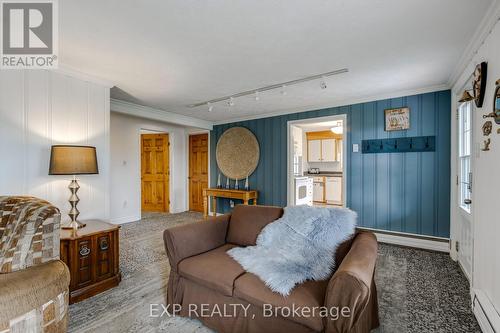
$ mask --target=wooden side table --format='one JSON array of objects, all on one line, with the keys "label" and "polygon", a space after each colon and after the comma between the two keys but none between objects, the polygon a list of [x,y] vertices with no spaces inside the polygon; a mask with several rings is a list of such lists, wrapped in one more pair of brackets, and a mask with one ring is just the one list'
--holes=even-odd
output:
[{"label": "wooden side table", "polygon": [[86,226],[76,231],[61,229],[60,242],[60,256],[69,268],[71,277],[70,286],[70,304],[75,303],[118,285],[121,280],[121,274],[119,270],[119,230],[120,226],[111,224],[100,220],[85,220]]},{"label": "wooden side table", "polygon": [[229,189],[208,188],[203,190],[204,219],[208,217],[208,203],[209,197],[212,197],[213,216],[216,216],[216,201],[217,197],[227,198],[234,199],[238,199],[243,200],[244,205],[248,205],[250,200],[254,201],[253,202],[253,206],[257,204],[258,192],[254,190],[250,191]]}]

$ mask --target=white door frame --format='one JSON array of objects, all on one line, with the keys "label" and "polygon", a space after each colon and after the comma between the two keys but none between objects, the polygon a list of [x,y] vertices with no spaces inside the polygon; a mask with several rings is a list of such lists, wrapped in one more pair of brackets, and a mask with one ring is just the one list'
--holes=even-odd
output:
[{"label": "white door frame", "polygon": [[294,189],[293,162],[293,133],[291,130],[291,126],[295,126],[299,124],[304,124],[331,121],[342,120],[344,128],[343,132],[342,155],[342,173],[343,171],[342,180],[343,202],[343,206],[346,207],[347,197],[347,179],[346,175],[348,171],[347,166],[348,153],[347,138],[348,127],[347,124],[347,114],[340,114],[338,115],[327,116],[321,117],[307,118],[299,120],[291,120],[287,122],[287,205],[289,206],[293,205]]},{"label": "white door frame", "polygon": [[[459,201],[461,197],[460,190],[460,161],[459,157],[460,153],[460,127],[459,108],[461,103],[458,102],[464,89],[469,89],[471,79],[468,79],[462,88],[456,94],[452,93],[452,114],[451,139],[452,143],[451,160],[451,175],[452,179],[451,183],[450,210],[450,243],[451,241],[450,255],[453,260],[457,261],[472,287],[473,274],[474,228],[473,218],[474,214],[474,199],[472,194],[472,203],[469,213],[460,207]],[[477,109],[472,101],[471,120],[471,145],[470,157],[471,163],[470,168],[473,178],[475,173],[474,166],[474,161],[479,151],[476,139],[477,136],[474,130],[474,115]],[[472,185],[474,188],[474,181],[472,178]],[[458,241],[459,251],[456,247]],[[467,222],[468,226],[463,225]]]}]

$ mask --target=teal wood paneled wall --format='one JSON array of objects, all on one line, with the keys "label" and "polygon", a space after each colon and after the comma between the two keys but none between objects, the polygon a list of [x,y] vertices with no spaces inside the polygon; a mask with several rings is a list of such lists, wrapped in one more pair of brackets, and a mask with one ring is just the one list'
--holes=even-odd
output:
[{"label": "teal wood paneled wall", "polygon": [[[371,228],[442,237],[449,237],[450,214],[450,132],[451,94],[449,90],[304,112],[219,125],[215,126],[211,134],[211,185],[216,185],[218,170],[215,159],[215,147],[217,141],[224,131],[231,127],[242,126],[251,130],[259,141],[261,156],[258,167],[249,179],[250,187],[259,191],[259,204],[285,206],[287,202],[287,121],[341,114],[347,114],[347,206],[358,213],[358,225]],[[436,152],[421,152],[378,154],[352,153],[352,144],[358,143],[361,149],[361,140],[368,139],[420,136],[436,136]],[[411,127],[408,131],[388,132],[384,131],[384,109],[409,106]],[[225,199],[218,199],[218,212],[226,212],[230,210],[229,201]]]}]

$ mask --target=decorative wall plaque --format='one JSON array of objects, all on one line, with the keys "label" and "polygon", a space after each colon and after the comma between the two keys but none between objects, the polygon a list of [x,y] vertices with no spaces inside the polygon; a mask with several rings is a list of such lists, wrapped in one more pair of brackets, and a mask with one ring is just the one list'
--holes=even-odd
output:
[{"label": "decorative wall plaque", "polygon": [[484,99],[485,92],[487,79],[487,62],[482,62],[476,66],[474,73],[473,86],[473,91],[475,99],[475,103],[478,108],[482,107]]},{"label": "decorative wall plaque", "polygon": [[404,107],[405,108],[386,109],[384,113],[385,113],[385,131],[395,131],[406,130],[410,128],[410,110],[408,107]]},{"label": "decorative wall plaque", "polygon": [[255,170],[258,164],[260,156],[260,151],[259,144],[254,134],[246,128],[242,127],[234,127],[225,131],[219,139],[216,148],[216,158],[217,164],[221,172],[227,177],[233,179],[243,179],[252,174]]}]

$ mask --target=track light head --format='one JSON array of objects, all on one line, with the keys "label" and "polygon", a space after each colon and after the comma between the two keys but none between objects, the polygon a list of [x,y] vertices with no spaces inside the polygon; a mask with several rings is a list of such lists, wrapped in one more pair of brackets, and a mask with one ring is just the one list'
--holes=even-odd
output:
[{"label": "track light head", "polygon": [[208,108],[208,112],[212,112],[214,107],[213,106],[209,101],[207,104]]},{"label": "track light head", "polygon": [[320,85],[321,89],[326,89],[327,87],[327,85],[324,77],[322,77],[321,80]]},{"label": "track light head", "polygon": [[234,98],[232,97],[230,97],[228,103],[229,106],[231,107],[235,105]]},{"label": "track light head", "polygon": [[255,91],[255,97],[254,95],[255,101],[259,101],[260,99],[259,91]]},{"label": "track light head", "polygon": [[287,85],[282,85],[281,90],[281,95],[283,95],[283,96],[287,95],[286,86]]}]

